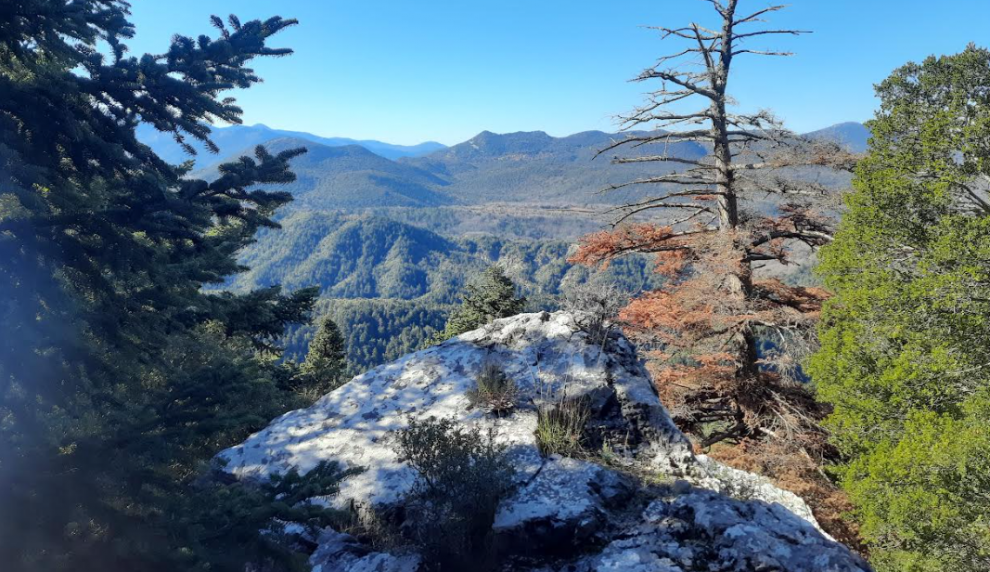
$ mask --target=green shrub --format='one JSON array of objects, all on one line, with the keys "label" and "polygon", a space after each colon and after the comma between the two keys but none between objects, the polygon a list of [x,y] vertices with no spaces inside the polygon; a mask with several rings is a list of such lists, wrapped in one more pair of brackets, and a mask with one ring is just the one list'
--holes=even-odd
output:
[{"label": "green shrub", "polygon": [[591,414],[587,401],[583,399],[562,399],[551,405],[538,408],[538,414],[537,427],[535,433],[538,447],[542,454],[547,455],[558,454],[563,456],[572,457],[578,455],[582,450],[582,434]]},{"label": "green shrub", "polygon": [[960,54],[931,58],[904,66],[877,87],[882,106],[871,123],[870,153],[857,164],[853,191],[845,196],[846,209],[834,242],[820,251],[818,273],[833,296],[824,306],[819,334],[821,346],[808,365],[820,399],[834,408],[826,424],[844,462],[834,469],[855,508],[854,513],[876,569],[882,572],[974,572],[990,570],[990,368],[990,211],[984,205],[983,182],[990,173],[990,147],[987,142],[990,108],[985,89],[990,82],[990,51],[972,46]]},{"label": "green shrub", "polygon": [[476,387],[466,394],[473,407],[481,407],[492,413],[501,414],[511,411],[515,407],[518,394],[518,389],[514,381],[506,375],[499,366],[491,363],[484,365],[476,381]]},{"label": "green shrub", "polygon": [[329,526],[336,528],[347,522],[347,512],[327,508],[307,501],[315,497],[336,495],[340,481],[358,470],[344,470],[336,463],[323,462],[302,476],[294,469],[284,474],[276,474],[260,485],[238,482],[231,484],[209,482],[196,487],[192,493],[181,499],[182,503],[165,522],[168,532],[184,542],[177,547],[178,561],[174,564],[184,570],[245,570],[246,563],[257,568],[284,571],[307,570],[305,554],[294,549],[294,539],[285,533],[284,523],[297,523],[304,527],[315,537],[322,528]]},{"label": "green shrub", "polygon": [[512,488],[514,470],[507,460],[505,445],[496,444],[493,429],[484,434],[479,430],[460,427],[452,420],[430,418],[423,420],[410,420],[408,428],[396,432],[396,449],[402,461],[407,462],[418,471],[418,478],[408,501],[409,514],[413,515],[412,539],[418,544],[429,566],[437,570],[482,570],[494,565],[490,539],[491,528],[499,501]]}]

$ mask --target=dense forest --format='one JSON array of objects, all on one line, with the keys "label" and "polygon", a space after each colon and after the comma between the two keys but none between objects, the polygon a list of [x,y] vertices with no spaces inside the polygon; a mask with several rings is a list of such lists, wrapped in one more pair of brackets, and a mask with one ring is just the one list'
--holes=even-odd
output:
[{"label": "dense forest", "polygon": [[[243,113],[229,93],[261,82],[250,62],[292,54],[269,43],[296,20],[213,19],[213,36],[177,37],[157,55],[133,55],[126,45],[137,33],[121,0],[18,0],[0,7],[0,317],[6,327],[0,358],[0,559],[14,570],[305,570],[305,558],[281,541],[286,522],[347,526],[352,515],[301,501],[334,492],[345,470],[326,462],[302,476],[292,471],[261,485],[218,480],[212,458],[286,412],[308,405],[357,374],[505,316],[598,303],[643,353],[663,402],[698,452],[768,477],[806,499],[827,531],[864,554],[881,572],[978,571],[990,569],[990,381],[987,377],[990,318],[990,51],[973,45],[960,53],[905,64],[875,88],[880,104],[873,121],[801,135],[790,132],[770,113],[734,114],[729,85],[737,55],[774,55],[741,47],[738,27],[783,9],[779,5],[740,19],[736,0],[701,2],[722,27],[660,28],[665,38],[687,42],[633,80],[649,88],[648,104],[623,117],[622,134],[587,132],[557,139],[541,132],[479,135],[459,145],[402,147],[374,141],[333,140],[270,129],[210,129],[215,124],[239,125]],[[698,58],[702,71],[686,71],[676,63],[684,56]]]},{"label": "dense forest", "polygon": [[[237,259],[250,269],[234,276],[217,288],[244,293],[278,284],[290,289],[319,286],[321,297],[314,310],[317,315],[331,315],[346,336],[352,372],[359,372],[417,349],[437,331],[443,329],[446,315],[460,302],[462,292],[469,281],[492,265],[500,265],[528,299],[530,311],[557,309],[565,292],[592,279],[607,279],[627,294],[658,285],[663,278],[654,273],[648,256],[632,256],[617,261],[603,273],[566,261],[574,246],[562,240],[505,239],[494,235],[445,236],[415,225],[372,214],[348,214],[340,212],[299,211],[279,219],[281,228],[260,231],[256,242],[243,250]],[[298,359],[306,353],[306,341],[315,329],[310,326],[292,326],[284,345],[289,358]]]}]

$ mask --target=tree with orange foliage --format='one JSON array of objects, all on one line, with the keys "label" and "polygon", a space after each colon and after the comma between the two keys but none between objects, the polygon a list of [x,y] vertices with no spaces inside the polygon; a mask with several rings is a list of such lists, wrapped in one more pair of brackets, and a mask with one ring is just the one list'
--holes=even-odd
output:
[{"label": "tree with orange foliage", "polygon": [[[634,132],[600,152],[627,149],[627,156],[613,158],[614,164],[658,163],[658,175],[614,185],[605,191],[641,185],[659,191],[615,209],[617,219],[611,230],[586,236],[572,262],[601,265],[630,252],[655,253],[658,271],[670,277],[667,286],[634,299],[621,313],[628,330],[640,343],[655,348],[653,366],[660,394],[677,421],[703,448],[725,440],[772,437],[799,439],[815,428],[822,415],[809,391],[796,378],[796,353],[811,342],[811,330],[827,293],[819,289],[788,286],[777,279],[761,278],[753,272],[768,261],[787,265],[793,242],[816,248],[830,241],[829,218],[815,211],[813,200],[829,191],[807,174],[852,165],[853,157],[831,144],[807,141],[785,130],[769,111],[741,115],[728,111],[733,102],[727,91],[733,60],[742,55],[785,56],[789,53],[750,48],[747,42],[773,35],[801,35],[803,31],[755,27],[784,6],[771,6],[742,17],[736,11],[741,0],[705,0],[717,11],[721,26],[713,30],[695,23],[683,28],[657,28],[662,38],[686,41],[686,46],[640,74],[633,82],[660,82],[659,88],[648,94],[648,102],[621,119],[625,132],[648,125],[655,130]],[[710,151],[701,159],[684,158],[671,153],[682,142],[698,142]],[[743,211],[743,202],[777,196],[770,216]],[[685,102],[703,101],[697,112],[682,111]],[[647,214],[660,215],[657,220],[643,222]]]}]

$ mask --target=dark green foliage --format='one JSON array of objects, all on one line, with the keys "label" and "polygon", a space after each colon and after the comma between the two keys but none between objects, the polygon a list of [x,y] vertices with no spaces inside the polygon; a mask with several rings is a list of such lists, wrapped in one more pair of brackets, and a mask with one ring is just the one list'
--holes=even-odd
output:
[{"label": "dark green foliage", "polygon": [[215,496],[209,488],[191,486],[219,448],[234,444],[301,401],[292,390],[294,370],[277,365],[278,339],[287,325],[305,321],[316,296],[314,289],[284,294],[277,286],[241,295],[206,293],[202,288],[242,269],[233,256],[261,229],[278,227],[270,216],[291,197],[258,186],[292,182],[288,162],[303,150],[254,151],[254,155],[223,166],[212,183],[184,176],[187,170],[165,163],[135,139],[134,128],[141,120],[181,142],[197,140],[209,147],[204,121],[238,122],[242,111],[221,93],[260,81],[247,64],[256,56],[283,56],[291,51],[267,47],[268,38],[296,22],[279,18],[242,23],[232,16],[227,25],[215,18],[218,38],[176,36],[165,55],[130,57],[123,42],[134,35],[126,2],[109,0],[20,0],[0,3],[0,287],[4,294],[0,314],[6,328],[0,347],[0,563],[13,570],[129,570],[240,569],[266,542],[228,535],[205,510]]},{"label": "dark green foliage", "polygon": [[[228,484],[210,483],[199,485],[195,494],[182,499],[186,503],[179,519],[170,523],[170,533],[188,540],[189,544],[181,547],[175,565],[183,570],[203,569],[206,562],[211,570],[243,570],[246,562],[263,563],[270,569],[308,570],[305,556],[291,549],[296,543],[294,536],[285,532],[284,522],[302,525],[310,535],[317,536],[325,526],[339,527],[349,522],[352,515],[307,502],[316,497],[333,495],[337,493],[340,480],[356,471],[343,471],[335,464],[323,462],[303,476],[294,469],[283,475],[273,475],[271,480],[258,486],[241,483]],[[260,542],[259,531],[264,531]]]},{"label": "dark green foliage", "polygon": [[990,214],[982,187],[990,171],[990,51],[972,46],[962,53],[903,66],[877,88],[883,106],[869,126],[873,134],[868,157],[858,165],[854,190],[834,244],[822,250],[819,272],[835,296],[826,306],[820,331],[821,347],[809,369],[822,399],[835,406],[828,422],[836,444],[849,461],[838,469],[844,486],[850,495],[877,568],[884,571],[974,571],[990,569],[990,375]]},{"label": "dark green foliage", "polygon": [[321,320],[315,335],[310,343],[306,359],[302,367],[303,372],[313,378],[315,395],[319,396],[331,391],[344,382],[344,376],[347,370],[346,343],[336,323],[329,317],[325,317]]},{"label": "dark green foliage", "polygon": [[419,474],[410,499],[410,514],[415,520],[414,533],[429,566],[436,570],[486,570],[491,564],[491,547],[489,535],[499,501],[511,489],[514,471],[506,455],[505,446],[496,444],[493,429],[483,435],[479,429],[468,430],[449,419],[430,418],[423,420],[410,420],[408,427],[395,433],[396,449],[402,461],[408,462]]},{"label": "dark green foliage", "polygon": [[[346,341],[349,376],[364,372],[369,368],[394,360],[423,346],[438,330],[442,329],[447,311],[446,307],[414,301],[396,300],[334,300],[324,299],[317,302],[314,314],[328,316],[338,324]],[[316,331],[315,325],[292,327],[284,340],[287,358],[300,360],[306,353],[309,341]]]},{"label": "dark green foliage", "polygon": [[434,341],[440,342],[478,328],[494,320],[511,316],[522,312],[526,304],[525,297],[516,297],[516,287],[500,266],[490,266],[483,274],[467,285],[461,304],[450,316],[443,332],[438,334]]}]

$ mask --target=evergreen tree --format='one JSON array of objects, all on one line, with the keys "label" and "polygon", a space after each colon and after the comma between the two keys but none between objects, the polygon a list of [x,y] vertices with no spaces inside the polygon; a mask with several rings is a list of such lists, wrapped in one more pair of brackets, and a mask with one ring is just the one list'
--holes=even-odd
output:
[{"label": "evergreen tree", "polygon": [[461,304],[450,316],[443,332],[437,334],[431,342],[438,343],[478,328],[496,319],[512,316],[521,312],[527,303],[525,297],[516,297],[516,286],[500,266],[494,265],[487,269],[476,279],[467,285]]},{"label": "evergreen tree", "polygon": [[884,571],[980,571],[990,569],[990,347],[990,209],[985,190],[990,171],[990,51],[971,46],[962,53],[905,65],[877,87],[882,106],[869,126],[873,134],[868,157],[860,163],[835,243],[822,250],[818,272],[836,296],[826,304],[820,329],[821,349],[812,359],[810,370],[821,398],[835,407],[828,421],[834,441],[849,460],[838,471],[857,508],[855,512],[877,568]]},{"label": "evergreen tree", "polygon": [[314,337],[310,342],[306,359],[302,367],[304,372],[313,378],[317,393],[321,394],[331,391],[340,385],[347,370],[346,342],[337,324],[328,316],[323,318]]},{"label": "evergreen tree", "polygon": [[192,486],[217,450],[233,444],[300,401],[290,389],[292,372],[278,365],[277,340],[287,325],[305,320],[316,296],[315,289],[288,293],[272,287],[239,296],[206,292],[202,287],[241,270],[233,255],[262,228],[277,228],[270,215],[291,196],[257,187],[293,181],[287,162],[303,150],[271,154],[259,146],[254,155],[225,165],[213,183],[188,177],[188,168],[165,163],[135,139],[135,126],[146,121],[184,145],[189,137],[209,144],[209,121],[240,122],[241,110],[222,93],[261,81],[247,65],[254,57],[287,55],[291,50],[267,47],[268,38],[296,22],[279,18],[242,23],[231,15],[228,24],[214,17],[218,38],[176,36],[164,55],[129,56],[125,41],[134,35],[127,2],[120,0],[20,0],[0,3],[0,291],[0,317],[7,328],[0,349],[0,559],[13,570],[107,570],[244,569],[245,562],[261,562],[278,555],[256,532],[267,520],[252,503],[233,501],[228,514],[204,499],[244,497],[217,485]]}]

